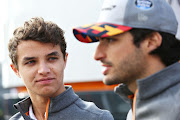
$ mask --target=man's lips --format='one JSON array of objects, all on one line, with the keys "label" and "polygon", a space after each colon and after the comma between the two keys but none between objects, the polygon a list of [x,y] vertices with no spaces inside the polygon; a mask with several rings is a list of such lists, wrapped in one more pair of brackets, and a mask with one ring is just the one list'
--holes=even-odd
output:
[{"label": "man's lips", "polygon": [[42,78],[38,80],[35,82],[42,84],[46,84],[50,83],[55,79],[53,78]]},{"label": "man's lips", "polygon": [[101,65],[105,68],[102,69],[102,74],[106,75],[109,71],[112,66],[108,64],[103,64]]}]

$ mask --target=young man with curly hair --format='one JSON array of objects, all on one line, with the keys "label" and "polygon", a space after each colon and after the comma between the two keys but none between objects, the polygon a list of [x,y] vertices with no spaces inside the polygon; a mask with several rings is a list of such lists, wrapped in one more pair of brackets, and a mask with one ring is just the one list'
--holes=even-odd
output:
[{"label": "young man with curly hair", "polygon": [[63,30],[54,23],[49,21],[45,21],[41,18],[36,17],[29,20],[24,23],[24,26],[15,29],[13,36],[9,43],[9,55],[12,61],[11,67],[18,77],[19,77],[23,80],[24,84],[28,91],[29,97],[21,101],[14,105],[14,106],[19,112],[10,118],[10,120],[61,120],[113,120],[113,118],[109,111],[99,109],[94,103],[84,101],[77,96],[74,92],[71,86],[64,86],[63,79],[64,74],[64,70],[66,66],[67,60],[68,55],[66,51],[66,44]]}]

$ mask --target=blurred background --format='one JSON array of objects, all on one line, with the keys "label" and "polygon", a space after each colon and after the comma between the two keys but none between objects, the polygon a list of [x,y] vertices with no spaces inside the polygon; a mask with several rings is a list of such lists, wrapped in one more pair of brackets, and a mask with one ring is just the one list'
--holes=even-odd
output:
[{"label": "blurred background", "polygon": [[[100,64],[93,59],[93,56],[97,43],[88,44],[82,43],[76,40],[72,33],[72,28],[82,25],[96,22],[98,18],[103,1],[104,0],[0,0],[0,102],[0,120],[8,120],[11,116],[17,112],[13,107],[13,104],[24,98],[28,96],[26,89],[23,84],[22,80],[15,76],[13,72],[10,67],[11,62],[8,56],[8,52],[7,45],[9,40],[12,36],[14,29],[18,27],[23,25],[24,21],[26,21],[33,17],[42,17],[46,21],[51,21],[55,23],[65,31],[65,36],[67,43],[67,51],[69,54],[67,64],[65,71],[64,80],[65,84],[71,85],[75,91],[81,98],[85,100],[94,102],[100,108],[109,110],[113,115],[116,120],[125,120],[127,112],[131,107],[121,99],[118,95],[114,94],[113,90],[116,85],[111,86],[107,86],[102,83],[103,76],[101,73],[101,68]],[[180,0],[167,0],[173,7],[177,16],[178,20],[180,20],[180,14],[176,13],[180,11]],[[180,31],[178,31],[177,38],[180,38]]]}]

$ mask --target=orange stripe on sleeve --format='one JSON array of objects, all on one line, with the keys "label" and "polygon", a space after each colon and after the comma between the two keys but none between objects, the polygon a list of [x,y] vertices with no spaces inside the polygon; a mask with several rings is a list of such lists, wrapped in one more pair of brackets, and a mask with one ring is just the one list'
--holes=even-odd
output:
[{"label": "orange stripe on sleeve", "polygon": [[48,111],[50,102],[50,98],[49,97],[48,102],[46,108],[46,115],[45,120],[47,120],[48,116]]},{"label": "orange stripe on sleeve", "polygon": [[134,95],[128,95],[128,98],[132,100],[134,97]]},{"label": "orange stripe on sleeve", "polygon": [[138,90],[136,90],[134,95],[133,104],[133,120],[135,120],[135,109],[136,97]]},{"label": "orange stripe on sleeve", "polygon": [[27,115],[25,116],[29,116],[29,111],[25,113]]}]

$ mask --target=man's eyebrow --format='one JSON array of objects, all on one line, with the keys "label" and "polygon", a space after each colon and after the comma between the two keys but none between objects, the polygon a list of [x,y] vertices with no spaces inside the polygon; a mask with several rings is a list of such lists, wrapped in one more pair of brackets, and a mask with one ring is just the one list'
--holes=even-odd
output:
[{"label": "man's eyebrow", "polygon": [[[56,51],[48,54],[46,55],[48,56],[60,56],[60,54]],[[23,60],[23,62],[27,61],[38,58],[36,57],[24,57]]]},{"label": "man's eyebrow", "polygon": [[31,60],[37,58],[35,57],[25,57],[24,56],[23,61],[26,61]]},{"label": "man's eyebrow", "polygon": [[48,54],[47,56],[60,56],[60,54],[56,51],[53,52]]},{"label": "man's eyebrow", "polygon": [[103,40],[110,39],[113,37],[102,37],[104,38],[99,38],[99,40]]}]

